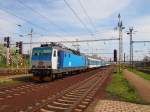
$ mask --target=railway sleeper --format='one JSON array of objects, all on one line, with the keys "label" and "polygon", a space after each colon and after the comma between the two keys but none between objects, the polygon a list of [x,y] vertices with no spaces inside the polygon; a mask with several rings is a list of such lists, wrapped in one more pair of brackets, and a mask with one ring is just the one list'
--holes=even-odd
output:
[{"label": "railway sleeper", "polygon": [[81,97],[81,95],[73,94],[75,95],[65,94],[66,97],[70,97],[77,98]]},{"label": "railway sleeper", "polygon": [[77,98],[69,97],[62,96],[63,99],[73,100],[77,100],[79,98],[75,97]]},{"label": "railway sleeper", "polygon": [[93,93],[90,93],[86,96],[94,96],[96,92],[91,92]]},{"label": "railway sleeper", "polygon": [[53,104],[54,104],[65,106],[69,106],[73,104],[67,103],[63,103],[65,102],[61,103],[63,102],[54,101]]},{"label": "railway sleeper", "polygon": [[82,112],[84,110],[80,109],[76,108],[75,110],[74,108],[74,112]]},{"label": "railway sleeper", "polygon": [[81,104],[79,104],[78,107],[82,109],[84,109],[88,106]]},{"label": "railway sleeper", "polygon": [[[71,91],[73,92],[77,92],[81,91],[81,88],[77,88],[73,90]],[[82,89],[82,91],[83,91],[83,90]]]},{"label": "railway sleeper", "polygon": [[74,93],[79,93],[83,94],[86,90],[74,90],[70,92]]},{"label": "railway sleeper", "polygon": [[70,93],[78,95],[76,94],[79,94],[80,95],[85,93],[85,91],[81,91],[83,92],[79,91],[77,92],[70,92]]},{"label": "railway sleeper", "polygon": [[47,105],[47,106],[49,109],[53,109],[64,110],[68,109],[69,108],[55,106],[51,105]]},{"label": "railway sleeper", "polygon": [[40,108],[40,112],[56,112],[54,111],[47,110],[42,108],[41,110]]},{"label": "railway sleeper", "polygon": [[86,101],[82,101],[81,104],[85,104],[87,105],[91,102]]},{"label": "railway sleeper", "polygon": [[76,101],[74,100],[70,101],[72,100],[60,99],[58,99],[58,101],[68,103],[74,103]]},{"label": "railway sleeper", "polygon": [[73,104],[68,105],[70,104],[65,104],[65,102],[63,106],[63,103],[59,103],[59,102],[54,101],[48,104],[49,105],[54,106],[54,107],[67,108],[71,106]]},{"label": "railway sleeper", "polygon": [[83,100],[89,102],[93,100],[88,98],[87,98]]},{"label": "railway sleeper", "polygon": [[68,93],[68,95],[72,95],[79,96],[83,95],[83,93],[74,93],[70,92],[72,93]]}]

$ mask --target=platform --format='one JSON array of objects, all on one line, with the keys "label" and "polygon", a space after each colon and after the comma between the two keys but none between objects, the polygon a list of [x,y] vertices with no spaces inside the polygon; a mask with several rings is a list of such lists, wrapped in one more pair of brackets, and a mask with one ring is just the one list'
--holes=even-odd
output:
[{"label": "platform", "polygon": [[96,105],[93,111],[94,112],[150,112],[150,105],[144,105],[131,103],[127,102],[119,101],[105,100],[99,100]]}]

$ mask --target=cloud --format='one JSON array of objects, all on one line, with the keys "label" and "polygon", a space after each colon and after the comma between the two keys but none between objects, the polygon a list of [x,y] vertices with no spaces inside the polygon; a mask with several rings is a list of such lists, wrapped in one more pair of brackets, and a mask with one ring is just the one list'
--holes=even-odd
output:
[{"label": "cloud", "polygon": [[[72,29],[76,34],[76,30],[80,29],[83,32],[88,33],[84,30],[82,29],[84,28],[83,26],[73,14],[70,10],[66,5],[63,0],[54,0],[56,1],[47,0],[47,2],[43,2],[47,4],[43,6],[43,5],[41,2],[33,4],[30,2],[25,3],[39,12],[43,15],[47,17],[47,18],[55,23],[60,27],[67,29],[67,28],[71,30]],[[80,0],[83,5],[83,6],[88,14],[92,20],[94,24],[96,24],[103,19],[105,19],[109,17],[113,14],[126,7],[129,5],[131,0],[121,0],[123,1],[117,0]],[[66,0],[78,15],[82,20],[90,29],[91,30],[93,30],[84,12],[79,3],[79,0]],[[47,21],[47,23],[50,23],[45,19],[43,17],[43,20]],[[54,25],[50,25],[54,27],[56,26]],[[35,15],[38,17],[41,17],[37,15]],[[69,33],[68,31],[67,33]]]},{"label": "cloud", "polygon": [[[98,20],[103,19],[108,17],[117,11],[118,11],[123,8],[127,6],[130,2],[132,0],[121,0],[123,1],[117,0],[80,0],[84,6],[90,16],[91,17],[95,20]],[[76,9],[80,17],[81,15],[81,18],[83,14],[84,15],[83,11],[81,12],[82,9],[81,8],[78,2],[78,0],[72,0],[71,7],[72,5],[74,9]],[[85,15],[84,19],[88,18]],[[117,3],[117,7],[116,5]]]},{"label": "cloud", "polygon": [[2,10],[0,10],[0,33],[4,34],[2,33],[7,34],[14,33],[15,32],[17,28],[17,24],[21,24],[24,22],[20,20],[11,15],[6,12]]},{"label": "cloud", "polygon": [[[46,25],[46,29],[50,30],[50,32],[52,32],[63,33],[61,32],[63,31],[59,29],[64,29],[63,32],[67,33],[68,34],[78,34],[82,33],[87,34],[87,32],[84,28],[83,26],[77,19],[66,5],[63,0],[54,0],[56,1],[51,0],[35,1],[31,1],[27,0],[24,4],[30,7],[31,7],[38,12],[42,14],[40,15],[39,14],[34,12],[28,8],[21,4],[16,1],[9,1],[3,2],[3,6],[4,6],[11,9],[11,11],[17,15],[27,19],[28,20],[40,26],[45,27]],[[88,14],[92,19],[94,24],[96,24],[103,19],[107,18],[116,12],[117,12],[122,9],[129,5],[129,4],[131,0],[121,0],[123,1],[117,0],[80,0]],[[87,19],[87,17],[81,7],[78,0],[66,0],[75,11],[82,20],[89,28],[89,29],[93,31],[93,29]],[[8,28],[5,30],[9,30],[7,29],[14,31],[13,24],[11,23],[18,23],[18,20],[10,15],[8,14],[7,13],[8,18],[11,18],[8,23],[5,21],[0,23],[4,25],[1,26],[4,26],[6,24],[9,24],[6,26],[10,27],[10,29]],[[50,20],[51,21],[58,25],[51,24]],[[12,10],[11,7],[13,4],[14,8]],[[43,14],[46,18],[41,17]],[[99,28],[99,26],[95,28]],[[27,24],[26,22],[23,23]],[[22,1],[24,0],[19,0]],[[1,14],[4,15],[6,14]],[[116,5],[117,3],[117,7]]]},{"label": "cloud", "polygon": [[149,40],[150,42],[150,16],[148,15],[146,16],[141,17],[137,19],[136,19],[134,23],[135,27],[135,31],[136,29],[137,31],[135,34],[136,37],[135,36],[135,40],[137,37],[137,39],[142,40]]},{"label": "cloud", "polygon": [[[13,4],[17,9],[10,10],[19,16],[20,16],[27,19],[32,22],[40,26],[44,27],[50,31],[50,34],[45,36],[38,37],[33,38],[33,41],[43,41],[47,42],[51,41],[70,40],[75,40],[78,38],[79,40],[101,38],[99,39],[107,38],[118,37],[118,32],[114,32],[113,28],[117,25],[111,21],[113,16],[119,14],[119,12],[124,11],[129,14],[133,13],[127,10],[130,3],[134,0],[80,0],[87,12],[90,17],[95,25],[96,29],[98,33],[93,37],[90,36],[85,30],[82,25],[73,14],[70,10],[65,4],[63,0],[47,0],[39,1],[41,0],[33,1],[27,0],[24,4],[28,5],[45,16],[47,17],[45,19],[31,10],[15,2],[9,3],[10,6],[8,6],[7,2],[5,2],[5,6],[9,7]],[[135,27],[135,30],[139,31],[133,36],[134,39],[139,40],[149,40],[150,34],[150,33],[143,33],[145,32],[149,32],[150,26],[150,16],[146,16],[142,17],[144,15],[140,14],[138,15],[140,16],[136,16],[137,18],[132,17],[126,18],[127,23],[128,23]],[[0,28],[1,32],[13,32],[17,31],[17,26],[14,24],[19,23],[23,23],[25,26],[27,23],[20,20],[10,15],[4,11],[0,11]],[[92,26],[90,24],[80,5],[78,0],[66,0],[75,11],[82,20],[88,27],[90,30],[94,31]],[[101,52],[112,52],[114,48],[115,49],[118,48],[118,42],[116,41],[114,42],[106,42],[90,43],[90,48],[96,48],[98,47],[102,49],[106,49],[105,50]],[[128,36],[124,34],[124,48],[128,54],[129,43],[129,39]],[[83,47],[83,49],[87,47],[87,44],[81,44],[81,50]],[[41,30],[37,30],[35,26],[34,31],[38,31],[36,32],[44,34]],[[106,29],[104,28],[105,24],[106,26],[110,25],[110,29]],[[56,26],[51,24],[49,21],[51,21],[58,25]],[[29,29],[33,26],[27,25],[27,28]],[[56,28],[58,26],[63,29],[65,30],[63,31],[58,28]],[[58,33],[61,37],[58,37],[54,34]],[[98,25],[101,21],[102,25]],[[114,19],[113,19],[113,21],[118,21]],[[75,35],[77,36],[72,36]],[[109,46],[112,45],[111,47]]]}]

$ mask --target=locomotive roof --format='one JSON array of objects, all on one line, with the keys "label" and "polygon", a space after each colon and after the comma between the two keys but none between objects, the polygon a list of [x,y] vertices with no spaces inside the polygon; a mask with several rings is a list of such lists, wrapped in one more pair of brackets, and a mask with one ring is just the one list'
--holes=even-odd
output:
[{"label": "locomotive roof", "polygon": [[73,53],[77,55],[81,55],[86,56],[89,58],[93,59],[104,60],[100,58],[95,58],[91,56],[85,55],[87,54],[79,53],[81,52],[76,50],[63,46],[62,44],[51,42],[51,44],[41,44],[41,47],[38,48],[44,47],[48,47],[55,48],[59,50],[63,50],[64,51]]},{"label": "locomotive roof", "polygon": [[[73,54],[81,55],[80,51],[79,51],[69,48],[57,43],[53,43],[53,42],[50,44],[42,44],[41,47],[49,47],[56,48],[56,49],[65,51],[75,53]],[[82,55],[83,55],[83,54],[82,53]]]}]

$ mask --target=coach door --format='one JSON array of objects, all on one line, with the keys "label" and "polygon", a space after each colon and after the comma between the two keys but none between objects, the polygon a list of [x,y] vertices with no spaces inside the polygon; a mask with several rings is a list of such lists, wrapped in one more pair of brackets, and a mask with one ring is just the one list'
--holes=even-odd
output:
[{"label": "coach door", "polygon": [[52,69],[57,69],[58,63],[57,65],[58,61],[58,50],[57,49],[53,49],[52,54]]}]

